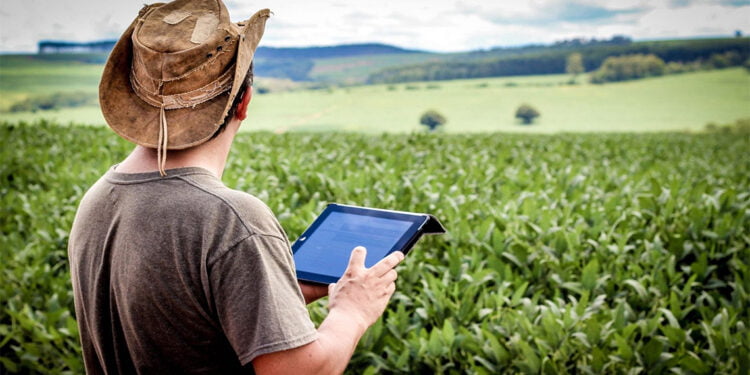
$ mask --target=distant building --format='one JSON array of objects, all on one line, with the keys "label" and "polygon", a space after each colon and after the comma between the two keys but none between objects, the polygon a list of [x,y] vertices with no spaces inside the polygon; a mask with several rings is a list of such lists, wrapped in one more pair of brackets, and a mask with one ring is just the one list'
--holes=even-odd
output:
[{"label": "distant building", "polygon": [[40,41],[38,44],[38,53],[41,54],[66,53],[107,53],[112,50],[117,40],[106,40],[104,41],[99,41],[82,43],[63,41]]}]

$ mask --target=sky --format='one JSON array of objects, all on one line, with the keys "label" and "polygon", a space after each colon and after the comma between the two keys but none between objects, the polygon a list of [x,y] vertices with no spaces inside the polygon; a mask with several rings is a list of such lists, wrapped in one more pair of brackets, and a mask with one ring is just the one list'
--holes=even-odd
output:
[{"label": "sky", "polygon": [[[224,0],[235,23],[247,18],[258,9],[269,8],[275,13],[268,22],[262,45],[274,47],[300,47],[372,42],[390,44],[405,48],[443,52],[453,52],[534,44],[547,44],[567,39],[580,38],[607,39],[615,35],[623,35],[639,40],[719,36],[731,36],[738,30],[750,36],[750,0],[473,0]],[[92,41],[118,38],[143,5],[144,0],[0,0],[0,52],[35,52],[38,40]]]}]

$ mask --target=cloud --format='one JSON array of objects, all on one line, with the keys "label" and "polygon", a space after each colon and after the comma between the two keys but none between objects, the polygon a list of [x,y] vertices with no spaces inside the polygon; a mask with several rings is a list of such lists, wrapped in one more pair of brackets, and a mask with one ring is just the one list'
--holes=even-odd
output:
[{"label": "cloud", "polygon": [[[269,46],[300,46],[368,42],[381,42],[409,48],[442,51],[460,51],[490,47],[552,42],[575,37],[607,38],[618,34],[647,39],[712,35],[732,35],[735,29],[750,34],[750,0],[534,0],[512,1],[460,0],[315,0],[277,0],[264,2],[241,0],[226,0],[226,4],[235,22],[246,19],[260,8],[270,7],[274,13],[267,26],[263,44]],[[4,0],[0,18],[0,51],[35,51],[39,39],[68,39],[76,41],[88,41],[119,37],[144,3],[158,0],[124,0],[112,1],[90,0]]]},{"label": "cloud", "polygon": [[741,7],[745,6],[750,5],[750,0],[688,0],[673,0],[676,6],[678,4],[684,7],[693,5],[698,6],[717,5],[733,7]]},{"label": "cloud", "polygon": [[76,0],[59,1],[49,0],[3,0],[3,8],[10,16],[0,15],[0,39],[2,43],[0,51],[36,51],[37,42],[42,39],[63,39],[75,41],[87,41],[118,37],[143,5],[143,1],[129,0],[112,1]]},{"label": "cloud", "polygon": [[620,15],[635,14],[644,13],[644,8],[618,9],[609,9],[602,7],[585,4],[575,3],[568,3],[557,9],[557,19],[566,22],[584,22],[609,20]]},{"label": "cloud", "polygon": [[581,0],[577,1],[545,0],[537,1],[499,4],[487,3],[458,3],[465,13],[478,14],[492,23],[502,24],[548,25],[552,23],[571,22],[584,23],[608,21],[622,15],[636,15],[645,13],[649,8],[642,3],[637,1],[602,2],[594,2]]},{"label": "cloud", "polygon": [[688,37],[696,35],[714,36],[719,35],[729,35],[735,30],[747,30],[750,17],[750,5],[738,7],[723,5],[696,5],[688,7],[672,8],[657,8],[652,10],[639,19],[637,26],[632,32],[633,37],[648,38]]}]

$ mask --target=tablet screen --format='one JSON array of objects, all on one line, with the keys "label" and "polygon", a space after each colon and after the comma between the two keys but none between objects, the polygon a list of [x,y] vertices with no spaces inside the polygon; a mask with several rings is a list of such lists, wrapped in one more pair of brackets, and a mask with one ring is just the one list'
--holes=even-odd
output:
[{"label": "tablet screen", "polygon": [[368,250],[364,266],[371,267],[392,251],[401,250],[425,220],[421,215],[407,215],[388,211],[362,210],[348,206],[330,206],[293,245],[295,263],[299,279],[318,279],[312,281],[335,282],[343,274],[348,264],[352,249],[357,246],[363,246]]}]

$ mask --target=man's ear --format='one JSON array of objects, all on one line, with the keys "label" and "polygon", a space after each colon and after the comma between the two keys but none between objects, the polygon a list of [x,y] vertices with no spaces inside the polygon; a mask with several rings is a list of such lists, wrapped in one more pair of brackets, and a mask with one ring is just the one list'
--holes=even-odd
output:
[{"label": "man's ear", "polygon": [[252,86],[248,86],[244,92],[241,100],[235,112],[235,116],[238,120],[243,121],[247,116],[247,109],[252,96]]}]

